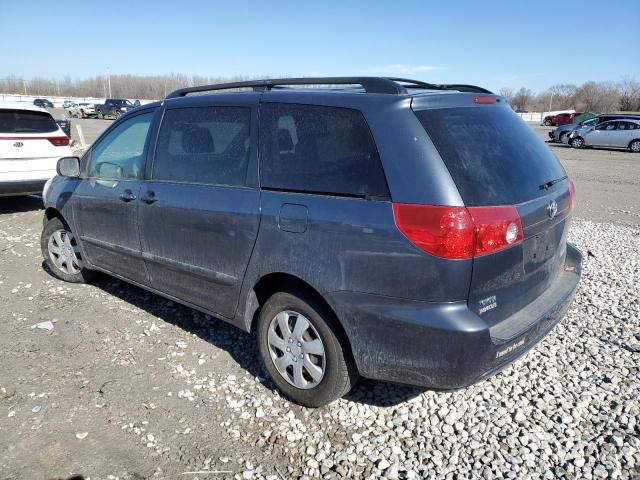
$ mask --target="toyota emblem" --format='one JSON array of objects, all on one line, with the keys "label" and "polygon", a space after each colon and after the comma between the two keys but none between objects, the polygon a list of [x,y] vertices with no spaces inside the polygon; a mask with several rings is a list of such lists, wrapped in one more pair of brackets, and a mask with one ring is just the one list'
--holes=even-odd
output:
[{"label": "toyota emblem", "polygon": [[23,142],[18,142],[20,141],[16,142],[12,145],[15,147],[22,147],[24,145]]},{"label": "toyota emblem", "polygon": [[548,216],[552,219],[556,216],[558,210],[558,206],[556,201],[554,200],[548,204],[547,209]]}]

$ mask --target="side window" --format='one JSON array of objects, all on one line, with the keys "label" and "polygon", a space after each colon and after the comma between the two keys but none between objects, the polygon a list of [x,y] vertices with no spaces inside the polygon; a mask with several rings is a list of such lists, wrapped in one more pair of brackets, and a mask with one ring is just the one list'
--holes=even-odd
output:
[{"label": "side window", "polygon": [[137,179],[141,177],[144,163],[144,148],[154,112],[149,112],[128,119],[119,125],[105,136],[92,150],[89,162],[88,175],[90,177],[114,180],[129,179]]},{"label": "side window", "polygon": [[597,130],[610,130],[615,129],[617,122],[607,122],[599,124],[594,128]]},{"label": "side window", "polygon": [[247,107],[220,106],[169,109],[165,113],[159,134],[155,155],[152,174],[154,180],[203,184],[245,186],[249,160],[250,146],[251,109]]},{"label": "side window", "polygon": [[633,130],[639,128],[640,128],[640,125],[630,122],[619,122],[617,130]]},{"label": "side window", "polygon": [[262,103],[260,115],[260,180],[262,187],[313,193],[358,196],[389,196],[388,188],[375,144],[365,119],[361,112],[352,109],[331,107],[292,104]]},{"label": "side window", "polygon": [[593,126],[597,124],[599,119],[595,118],[596,119],[591,119],[586,121],[582,123],[582,125],[587,126]]}]

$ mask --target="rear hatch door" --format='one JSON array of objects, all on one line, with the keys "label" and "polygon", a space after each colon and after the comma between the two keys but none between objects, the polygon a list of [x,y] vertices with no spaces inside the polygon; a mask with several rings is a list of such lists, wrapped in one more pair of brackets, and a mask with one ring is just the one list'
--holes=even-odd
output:
[{"label": "rear hatch door", "polygon": [[515,205],[523,222],[524,238],[522,242],[514,246],[474,258],[472,278],[469,295],[469,307],[492,327],[536,299],[550,287],[564,267],[570,208],[570,183],[559,161],[541,139],[503,100],[493,104],[474,104],[473,95],[459,94],[455,107],[414,109],[449,170],[466,206],[486,207],[504,205]]}]

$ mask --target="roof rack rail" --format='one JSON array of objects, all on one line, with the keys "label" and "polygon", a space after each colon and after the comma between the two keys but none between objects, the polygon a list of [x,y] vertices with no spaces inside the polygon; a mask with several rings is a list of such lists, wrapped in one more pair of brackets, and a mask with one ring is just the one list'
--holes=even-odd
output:
[{"label": "roof rack rail", "polygon": [[462,84],[433,84],[415,80],[395,77],[389,77],[388,79],[398,83],[405,83],[404,88],[419,88],[435,90],[453,90],[463,92],[492,94],[493,92],[478,86]]},{"label": "roof rack rail", "polygon": [[184,88],[173,91],[166,97],[167,99],[174,98],[183,97],[191,93],[244,88],[251,88],[255,91],[261,91],[270,90],[274,87],[292,85],[361,85],[366,93],[376,93],[400,95],[408,93],[407,90],[401,85],[390,79],[382,77],[317,77],[313,78],[298,78],[268,79],[217,84],[191,87]]}]

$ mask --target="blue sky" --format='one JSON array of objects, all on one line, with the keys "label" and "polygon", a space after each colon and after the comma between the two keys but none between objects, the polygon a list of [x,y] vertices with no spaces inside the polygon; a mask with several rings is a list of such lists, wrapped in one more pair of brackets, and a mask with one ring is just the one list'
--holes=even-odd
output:
[{"label": "blue sky", "polygon": [[494,90],[524,86],[540,91],[554,83],[581,83],[588,80],[618,80],[625,75],[640,79],[640,55],[638,51],[640,0],[522,1],[371,1],[255,2],[248,0],[241,2],[148,1],[18,1],[0,0],[0,78],[9,75],[80,78],[107,73],[161,74],[170,72],[216,76],[399,75],[433,82],[478,84]]}]

